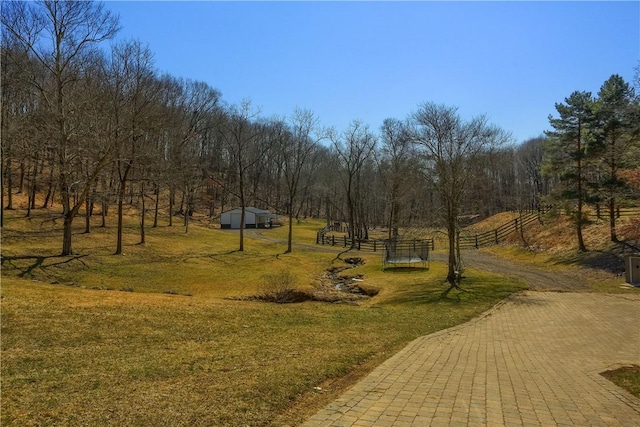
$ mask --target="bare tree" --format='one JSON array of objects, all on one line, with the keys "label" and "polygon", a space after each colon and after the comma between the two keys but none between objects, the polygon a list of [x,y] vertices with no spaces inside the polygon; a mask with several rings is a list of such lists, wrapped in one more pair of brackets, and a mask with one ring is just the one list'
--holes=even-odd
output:
[{"label": "bare tree", "polygon": [[543,136],[527,140],[516,149],[516,159],[519,172],[519,185],[523,194],[521,199],[524,204],[536,209],[540,207],[541,201],[541,197],[548,194],[548,178],[543,177],[541,171],[544,159],[544,145],[546,141],[546,137]]},{"label": "bare tree", "polygon": [[[0,76],[2,88],[1,93],[1,139],[2,155],[1,159],[2,171],[2,209],[13,210],[14,166],[18,162],[24,171],[24,165],[32,152],[37,151],[33,133],[40,112],[37,91],[30,85],[28,76],[37,72],[38,68],[26,52],[18,46],[9,46],[10,40],[5,40],[5,32],[3,32],[2,49],[2,57],[0,63],[1,71]],[[6,185],[7,191],[7,203],[5,208],[4,201],[4,189]]]},{"label": "bare tree", "polygon": [[268,141],[258,147],[257,140],[261,131],[261,127],[251,121],[258,117],[259,111],[252,108],[250,101],[243,101],[239,107],[232,107],[229,112],[229,118],[223,122],[220,128],[220,136],[224,141],[230,164],[229,173],[235,175],[236,193],[241,209],[239,236],[239,251],[244,251],[245,210],[248,198],[247,196],[248,172],[256,163],[260,162],[265,152],[270,149]]},{"label": "bare tree", "polygon": [[[63,234],[62,255],[72,255],[72,223],[90,190],[94,179],[103,167],[109,163],[111,151],[105,146],[85,150],[80,148],[84,142],[80,136],[82,129],[82,106],[75,103],[79,79],[83,79],[82,64],[97,44],[113,37],[119,29],[118,18],[105,9],[101,3],[88,2],[46,0],[38,3],[16,2],[4,2],[2,10],[2,24],[8,34],[45,69],[44,79],[32,78],[30,82],[41,95],[41,101],[51,113],[51,130],[56,142],[56,152],[59,187],[63,213]],[[79,170],[80,162],[90,168],[89,174],[82,174]]]},{"label": "bare tree", "polygon": [[377,141],[375,137],[369,130],[367,126],[358,121],[354,121],[340,136],[333,132],[329,135],[340,163],[341,170],[340,177],[346,199],[346,203],[349,223],[349,235],[351,238],[351,248],[355,248],[356,242],[356,217],[357,201],[355,193],[357,177],[366,161],[374,151]]},{"label": "bare tree", "polygon": [[127,185],[134,167],[144,153],[143,143],[148,136],[148,127],[152,119],[153,109],[157,92],[157,81],[153,64],[153,59],[151,51],[138,41],[120,43],[114,46],[111,57],[110,66],[105,75],[109,80],[111,124],[112,133],[111,137],[115,152],[115,168],[118,182],[117,195],[117,237],[115,254],[122,254],[123,212],[123,208]]},{"label": "bare tree", "polygon": [[412,134],[413,140],[421,150],[424,157],[425,165],[436,185],[441,199],[442,208],[441,217],[447,228],[449,246],[448,269],[447,280],[451,286],[444,292],[445,296],[452,288],[457,288],[462,268],[458,236],[459,230],[459,217],[464,199],[467,195],[467,185],[470,178],[471,166],[475,156],[490,147],[504,144],[512,137],[499,128],[488,124],[486,117],[480,116],[465,122],[457,113],[457,108],[433,103],[424,103],[411,115],[414,127]]},{"label": "bare tree", "polygon": [[288,200],[287,205],[289,220],[288,226],[287,253],[292,252],[293,219],[296,208],[295,204],[299,203],[298,197],[300,185],[306,165],[310,161],[318,143],[325,137],[320,130],[318,120],[311,111],[307,110],[296,109],[291,119],[291,133],[285,136],[281,141],[280,149],[282,154],[283,162],[283,173],[285,180]]},{"label": "bare tree", "polygon": [[414,147],[408,134],[406,124],[396,119],[385,119],[381,129],[381,138],[382,144],[379,170],[386,188],[387,195],[388,215],[387,225],[388,229],[388,239],[392,240],[398,234],[399,221],[403,198],[409,193],[412,162],[415,157]]}]

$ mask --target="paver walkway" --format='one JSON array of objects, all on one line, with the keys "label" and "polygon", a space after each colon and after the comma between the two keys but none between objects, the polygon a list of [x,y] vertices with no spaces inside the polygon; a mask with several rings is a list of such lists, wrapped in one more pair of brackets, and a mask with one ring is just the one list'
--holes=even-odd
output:
[{"label": "paver walkway", "polygon": [[640,294],[620,295],[581,293],[527,292],[515,296],[479,318],[460,326],[416,339],[339,398],[309,419],[304,426],[513,426],[640,426],[640,400],[614,385],[598,373],[629,364],[640,364]]}]

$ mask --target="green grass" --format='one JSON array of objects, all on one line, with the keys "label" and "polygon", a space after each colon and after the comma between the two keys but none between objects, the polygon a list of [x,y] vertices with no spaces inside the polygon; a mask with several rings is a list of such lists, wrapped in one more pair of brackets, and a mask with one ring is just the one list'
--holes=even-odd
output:
[{"label": "green grass", "polygon": [[602,375],[620,387],[623,388],[636,397],[640,398],[640,366],[634,365],[619,368],[614,370],[603,372]]},{"label": "green grass", "polygon": [[[365,265],[342,272],[349,275],[364,274],[363,285],[380,289],[379,295],[358,305],[312,302],[280,305],[232,299],[258,293],[266,275],[280,269],[292,272],[298,288],[312,288],[327,267],[344,265],[332,251],[295,248],[292,254],[284,254],[286,231],[282,226],[245,241],[246,252],[237,252],[238,232],[216,230],[193,222],[187,235],[182,227],[161,227],[148,230],[147,245],[137,245],[135,222],[127,224],[124,255],[114,256],[114,226],[74,235],[75,257],[59,257],[59,225],[47,220],[46,214],[27,221],[16,210],[7,216],[2,238],[2,413],[0,421],[3,426],[54,425],[148,425],[187,426],[295,425],[336,397],[346,387],[416,337],[464,322],[490,308],[510,293],[522,288],[522,284],[489,273],[469,272],[465,292],[441,299],[445,266],[433,262],[430,269],[401,269],[382,271],[380,254],[355,254],[365,259]],[[315,245],[315,231],[323,225],[318,221],[305,221],[295,227],[295,243]],[[177,291],[180,295],[163,294],[168,290]],[[121,292],[121,288],[133,288],[134,292]]]}]

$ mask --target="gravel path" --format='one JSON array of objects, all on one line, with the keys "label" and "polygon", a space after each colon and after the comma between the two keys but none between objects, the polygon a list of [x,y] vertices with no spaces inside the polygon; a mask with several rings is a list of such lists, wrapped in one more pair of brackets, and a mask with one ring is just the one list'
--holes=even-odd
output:
[{"label": "gravel path", "polygon": [[[584,279],[580,273],[574,274],[547,271],[541,270],[531,266],[517,263],[474,250],[465,250],[462,255],[463,261],[467,267],[471,267],[493,272],[524,280],[529,286],[530,290],[543,291],[577,291],[587,289]],[[433,261],[447,262],[447,254],[437,253],[432,255]]]}]

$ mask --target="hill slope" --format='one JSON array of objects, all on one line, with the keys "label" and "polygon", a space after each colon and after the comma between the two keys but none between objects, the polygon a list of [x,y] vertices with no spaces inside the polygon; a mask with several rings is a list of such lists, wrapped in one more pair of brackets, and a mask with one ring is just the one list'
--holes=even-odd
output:
[{"label": "hill slope", "polygon": [[[583,236],[589,252],[583,253],[579,252],[575,227],[568,216],[552,212],[540,216],[540,221],[529,224],[521,233],[517,232],[507,236],[501,244],[487,249],[487,251],[512,258],[517,258],[523,261],[529,260],[535,263],[573,265],[598,269],[617,275],[624,274],[623,255],[640,251],[640,216],[636,214],[619,217],[617,227],[617,233],[621,242],[617,243],[611,242],[608,219],[594,217],[583,229]],[[501,213],[478,223],[468,228],[478,232],[487,232],[517,218],[517,213]]]}]

